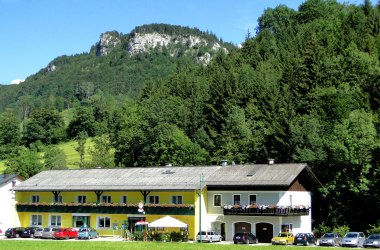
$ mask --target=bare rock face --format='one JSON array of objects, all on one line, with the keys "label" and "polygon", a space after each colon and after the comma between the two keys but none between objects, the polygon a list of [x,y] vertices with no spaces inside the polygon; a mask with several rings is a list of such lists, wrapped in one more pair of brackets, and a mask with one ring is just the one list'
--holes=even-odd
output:
[{"label": "bare rock face", "polygon": [[[96,56],[104,56],[110,53],[112,49],[122,44],[124,48],[132,55],[147,52],[148,54],[151,50],[156,48],[161,49],[165,48],[170,55],[174,57],[181,51],[180,53],[189,53],[193,55],[200,64],[206,65],[211,61],[213,52],[222,50],[226,53],[229,53],[227,49],[223,47],[217,42],[209,42],[204,38],[194,35],[176,35],[164,34],[156,32],[144,33],[134,33],[128,36],[124,36],[115,31],[111,32],[102,33],[100,40],[96,45]],[[199,49],[203,47],[207,47],[209,51],[199,54]]]},{"label": "bare rock face", "polygon": [[119,34],[114,32],[106,32],[101,35],[100,41],[96,44],[97,48],[96,55],[98,56],[102,56],[106,55],[115,47],[121,43],[121,40]]}]

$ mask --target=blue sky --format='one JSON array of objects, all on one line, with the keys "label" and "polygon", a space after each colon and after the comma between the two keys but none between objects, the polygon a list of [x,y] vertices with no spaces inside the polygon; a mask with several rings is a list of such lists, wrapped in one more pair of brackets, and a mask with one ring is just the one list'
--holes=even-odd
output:
[{"label": "blue sky", "polygon": [[[193,27],[204,31],[208,30],[225,41],[237,44],[243,42],[248,29],[253,32],[257,24],[257,20],[266,8],[273,7],[283,4],[295,9],[304,1],[297,0],[178,0],[43,0],[0,0],[0,84],[8,84],[17,79],[23,79],[45,67],[55,58],[62,55],[71,55],[89,51],[91,46],[95,44],[103,32],[115,30],[122,33],[127,34],[136,26],[153,23],[163,23]],[[364,0],[351,0],[346,2],[361,4]]]}]

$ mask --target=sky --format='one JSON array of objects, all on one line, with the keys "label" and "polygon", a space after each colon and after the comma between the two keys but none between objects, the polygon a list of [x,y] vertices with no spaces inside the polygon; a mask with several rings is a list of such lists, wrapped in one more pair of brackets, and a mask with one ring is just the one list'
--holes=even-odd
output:
[{"label": "sky", "polygon": [[[0,0],[0,84],[6,84],[17,83],[45,67],[55,58],[62,55],[71,55],[89,52],[90,48],[98,42],[101,34],[108,31],[117,31],[126,35],[137,26],[154,23],[162,23],[185,26],[211,32],[224,41],[238,44],[243,42],[248,32],[254,33],[257,24],[257,20],[263,13],[266,8],[273,8],[281,4],[297,10],[299,5],[305,1],[297,0],[133,0]],[[346,3],[362,4],[364,0],[347,0]]]}]

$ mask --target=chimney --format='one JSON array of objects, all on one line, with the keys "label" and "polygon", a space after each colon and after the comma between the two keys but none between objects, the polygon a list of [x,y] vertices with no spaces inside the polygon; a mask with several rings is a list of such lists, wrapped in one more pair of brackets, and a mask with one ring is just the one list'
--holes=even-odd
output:
[{"label": "chimney", "polygon": [[268,159],[269,162],[268,163],[269,165],[273,165],[274,163],[274,159]]},{"label": "chimney", "polygon": [[228,160],[221,160],[221,166],[227,166]]}]

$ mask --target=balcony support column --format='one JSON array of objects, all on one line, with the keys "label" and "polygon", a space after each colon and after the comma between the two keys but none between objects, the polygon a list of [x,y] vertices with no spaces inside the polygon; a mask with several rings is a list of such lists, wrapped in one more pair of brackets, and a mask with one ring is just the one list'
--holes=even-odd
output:
[{"label": "balcony support column", "polygon": [[95,191],[94,191],[97,197],[97,204],[101,203],[100,202],[100,197],[104,192],[105,191],[97,190]]},{"label": "balcony support column", "polygon": [[58,201],[58,197],[61,192],[62,191],[52,191],[52,192],[54,196],[54,203],[55,205]]},{"label": "balcony support column", "polygon": [[140,193],[144,196],[143,197],[144,206],[146,203],[147,197],[150,193],[152,191],[142,191],[141,189]]}]

